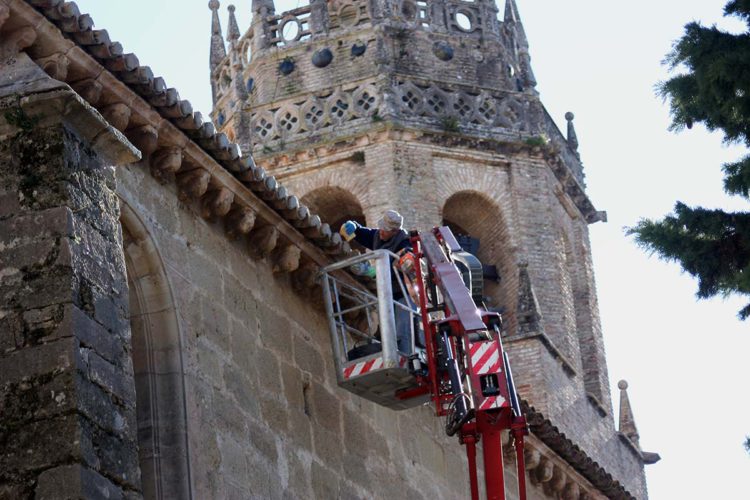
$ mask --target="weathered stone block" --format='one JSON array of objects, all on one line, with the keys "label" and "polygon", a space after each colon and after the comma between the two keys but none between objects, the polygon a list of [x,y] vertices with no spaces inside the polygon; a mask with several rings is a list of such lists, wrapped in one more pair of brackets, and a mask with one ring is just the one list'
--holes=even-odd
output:
[{"label": "weathered stone block", "polygon": [[311,462],[311,482],[315,498],[340,498],[338,485],[339,481],[339,476],[329,469],[314,460]]},{"label": "weathered stone block", "polygon": [[297,337],[295,339],[293,348],[295,364],[301,369],[312,374],[314,378],[319,379],[323,378],[324,369],[326,364],[321,355],[315,348],[309,340]]},{"label": "weathered stone block", "polygon": [[276,395],[261,395],[260,400],[261,412],[262,418],[266,421],[273,432],[283,435],[287,433],[289,429],[288,414],[288,410],[286,402],[282,400],[280,396]]},{"label": "weathered stone block", "polygon": [[230,365],[226,365],[224,371],[224,383],[230,394],[232,394],[240,408],[249,415],[254,415],[260,413],[260,396],[256,387],[247,377],[243,372],[238,370]]},{"label": "weathered stone block", "polygon": [[81,448],[75,441],[80,434],[79,416],[71,414],[29,423],[17,427],[13,425],[0,427],[0,441],[3,445],[0,455],[0,478],[14,480],[29,478],[35,475],[35,471],[42,470],[74,461],[81,458]]},{"label": "weathered stone block", "polygon": [[0,244],[5,248],[10,248],[17,245],[45,239],[53,239],[59,237],[72,237],[72,213],[69,207],[62,207],[55,207],[37,212],[30,212],[10,218],[0,219]]},{"label": "weathered stone block", "polygon": [[79,464],[66,465],[46,470],[40,474],[34,493],[34,498],[41,500],[54,500],[64,498],[105,498],[109,500],[118,500],[123,498],[123,491],[119,487],[95,471]]},{"label": "weathered stone block", "polygon": [[310,406],[312,418],[316,424],[331,432],[338,434],[341,432],[341,404],[339,398],[334,395],[323,386],[317,383],[313,382],[310,391]]},{"label": "weathered stone block", "polygon": [[113,400],[111,394],[101,387],[91,382],[88,378],[78,375],[76,382],[76,395],[79,410],[95,424],[116,436],[124,438],[134,435],[135,430],[131,426],[133,420],[129,418],[129,413],[132,409],[134,401],[130,400],[119,403]]},{"label": "weathered stone block", "polygon": [[221,469],[225,478],[232,482],[242,483],[249,473],[245,450],[242,448],[241,444],[232,437],[226,438],[220,437],[219,446],[221,453]]},{"label": "weathered stone block", "polygon": [[11,427],[18,427],[32,421],[53,418],[76,410],[77,404],[74,386],[74,373],[70,371],[59,372],[55,370],[35,377],[27,377],[17,382],[5,382],[0,388],[0,412],[3,416],[4,425]]},{"label": "weathered stone block", "polygon": [[3,383],[15,383],[26,379],[26,380],[52,373],[58,373],[74,369],[80,366],[75,350],[77,345],[73,338],[67,338],[44,344],[20,349],[0,358],[0,371],[3,375]]},{"label": "weathered stone block", "polygon": [[132,371],[130,373],[100,357],[96,352],[90,350],[87,354],[88,366],[88,375],[89,379],[114,397],[128,405],[135,401],[135,390],[132,378]]},{"label": "weathered stone block", "polygon": [[269,428],[262,425],[253,420],[248,420],[248,444],[257,450],[259,453],[271,466],[276,467],[278,458],[276,439],[273,433]]},{"label": "weathered stone block", "polygon": [[107,477],[111,478],[119,484],[125,485],[131,489],[139,489],[141,480],[138,459],[137,447],[134,441],[135,434],[118,437],[103,429],[86,419],[82,419],[82,437],[91,443],[98,462],[97,470]]},{"label": "weathered stone block", "polygon": [[282,382],[278,358],[274,352],[267,349],[259,348],[254,353],[254,365],[258,386],[262,390],[268,392],[277,394]]},{"label": "weathered stone block", "polygon": [[346,443],[342,441],[339,434],[327,430],[318,425],[312,425],[312,431],[313,449],[315,456],[331,470],[339,472],[342,468],[343,460],[342,458],[346,449]]},{"label": "weathered stone block", "polygon": [[279,353],[289,353],[290,347],[292,343],[291,326],[287,317],[282,313],[274,310],[266,304],[258,303],[258,326],[261,340],[265,346]]}]

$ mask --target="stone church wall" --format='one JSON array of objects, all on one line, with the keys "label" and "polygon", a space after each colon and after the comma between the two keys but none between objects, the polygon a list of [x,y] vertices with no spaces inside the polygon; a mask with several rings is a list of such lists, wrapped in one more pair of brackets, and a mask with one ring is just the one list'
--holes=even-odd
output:
[{"label": "stone church wall", "polygon": [[286,279],[274,276],[267,262],[251,260],[239,243],[229,244],[220,227],[207,223],[177,199],[172,188],[159,185],[142,165],[137,164],[118,171],[118,194],[148,229],[164,265],[174,301],[183,349],[189,450],[194,498],[338,498],[460,498],[466,495],[468,483],[463,448],[443,434],[440,422],[427,407],[399,413],[377,406],[337,388],[330,352],[327,323],[318,302],[294,293]]}]

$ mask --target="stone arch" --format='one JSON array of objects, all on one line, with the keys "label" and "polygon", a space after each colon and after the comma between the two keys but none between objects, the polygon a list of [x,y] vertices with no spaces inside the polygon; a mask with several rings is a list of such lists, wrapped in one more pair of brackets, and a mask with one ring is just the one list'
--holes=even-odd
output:
[{"label": "stone arch", "polygon": [[[316,171],[303,175],[282,179],[289,190],[300,198],[301,203],[305,204],[325,222],[329,223],[335,231],[339,228],[335,225],[345,216],[338,213],[352,214],[352,219],[364,224],[371,216],[369,209],[373,206],[369,201],[369,192],[371,180],[364,173],[365,166],[359,161],[348,159],[320,168]],[[340,200],[342,205],[336,206],[336,200]]]},{"label": "stone arch", "polygon": [[516,297],[511,293],[512,285],[516,280],[517,271],[506,219],[497,203],[481,192],[470,190],[463,190],[452,194],[445,202],[442,208],[442,223],[451,228],[454,234],[466,236],[479,240],[479,247],[476,254],[483,264],[496,267],[501,278],[500,283],[490,280],[485,280],[485,294],[489,299],[487,306],[502,310],[510,328],[514,330]]},{"label": "stone arch", "polygon": [[128,280],[133,363],[136,391],[136,406],[139,455],[144,499],[176,498],[192,499],[185,391],[181,341],[173,296],[160,255],[153,240],[145,226],[133,209],[120,199],[123,246]]},{"label": "stone arch", "polygon": [[338,229],[342,223],[348,220],[354,220],[365,226],[365,217],[362,206],[356,196],[349,191],[339,186],[324,186],[316,189],[308,193],[301,198],[302,203],[308,206],[312,211],[320,216],[323,221],[329,223],[331,227],[334,231]]}]

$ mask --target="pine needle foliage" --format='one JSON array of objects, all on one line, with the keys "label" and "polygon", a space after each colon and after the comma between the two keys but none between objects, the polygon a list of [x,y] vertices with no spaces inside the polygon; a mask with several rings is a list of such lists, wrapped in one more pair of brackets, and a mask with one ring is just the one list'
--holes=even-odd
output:
[{"label": "pine needle foliage", "polygon": [[[730,0],[725,7],[724,15],[740,17],[749,28],[745,33],[735,34],[719,30],[716,26],[707,27],[698,22],[686,24],[683,37],[676,42],[665,62],[676,75],[658,86],[658,93],[669,103],[672,121],[670,129],[677,132],[701,122],[709,131],[722,131],[725,143],[740,143],[750,148],[750,0]],[[737,293],[750,296],[750,213],[693,207],[677,202],[673,213],[658,221],[643,219],[634,227],[628,229],[628,234],[633,235],[640,246],[666,260],[678,262],[686,272],[698,279],[698,298]],[[723,165],[724,191],[750,200],[750,154],[738,161]],[[742,320],[750,317],[750,303],[737,313]]]}]

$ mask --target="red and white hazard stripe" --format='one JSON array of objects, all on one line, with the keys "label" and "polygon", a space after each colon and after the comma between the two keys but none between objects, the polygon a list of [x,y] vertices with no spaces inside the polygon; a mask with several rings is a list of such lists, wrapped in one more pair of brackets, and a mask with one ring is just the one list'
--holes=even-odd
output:
[{"label": "red and white hazard stripe", "polygon": [[377,357],[377,358],[370,360],[357,363],[350,366],[344,369],[344,378],[348,379],[354,377],[363,375],[371,371],[379,369],[383,367],[383,361],[382,357]]},{"label": "red and white hazard stripe", "polygon": [[471,363],[474,373],[478,375],[482,375],[490,373],[497,373],[501,371],[501,359],[499,346],[497,342],[493,341],[484,342],[471,344],[470,349]]},{"label": "red and white hazard stripe", "polygon": [[497,408],[501,408],[505,402],[505,398],[499,395],[497,396],[486,397],[479,406],[479,410],[487,410]]}]

